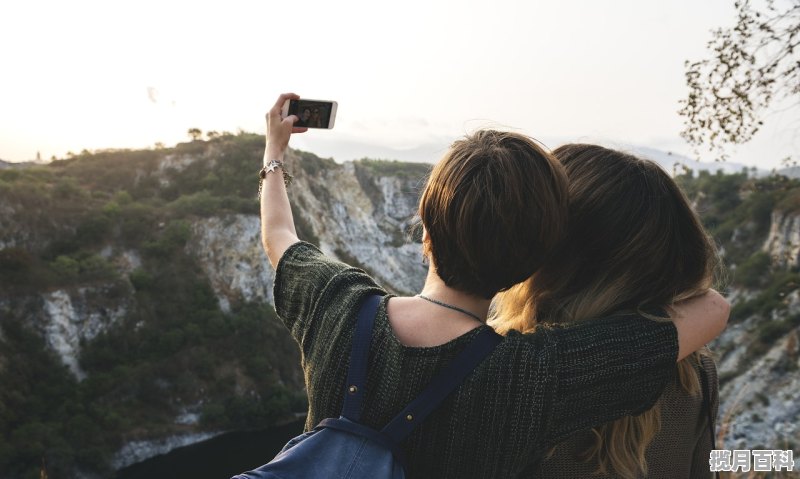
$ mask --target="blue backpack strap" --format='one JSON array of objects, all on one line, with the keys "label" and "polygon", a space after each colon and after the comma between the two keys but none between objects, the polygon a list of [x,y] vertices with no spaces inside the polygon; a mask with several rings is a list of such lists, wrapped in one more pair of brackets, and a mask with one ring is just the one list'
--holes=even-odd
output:
[{"label": "blue backpack strap", "polygon": [[356,422],[360,420],[366,383],[367,365],[374,321],[382,296],[378,295],[371,295],[364,300],[359,311],[351,349],[350,364],[346,381],[344,402],[341,416]]},{"label": "blue backpack strap", "polygon": [[416,426],[426,419],[454,389],[458,387],[464,380],[494,349],[502,340],[501,336],[496,333],[490,328],[486,328],[477,335],[452,362],[433,379],[423,392],[387,424],[380,432],[398,443],[410,434]]},{"label": "blue backpack strap", "polygon": [[337,418],[339,419],[328,418],[321,421],[316,429],[327,428],[343,431],[361,436],[381,445],[392,452],[396,460],[400,463],[404,470],[407,470],[407,463],[405,454],[398,442],[394,441],[383,433],[362,424],[353,422],[345,418]]}]

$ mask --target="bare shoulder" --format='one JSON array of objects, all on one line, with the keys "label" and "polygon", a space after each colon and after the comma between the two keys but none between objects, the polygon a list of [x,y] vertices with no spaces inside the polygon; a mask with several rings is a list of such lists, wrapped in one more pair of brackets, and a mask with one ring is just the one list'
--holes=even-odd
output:
[{"label": "bare shoulder", "polygon": [[387,306],[388,321],[397,340],[402,344],[409,347],[433,347],[442,345],[459,337],[480,326],[478,322],[462,317],[457,313],[445,311],[440,311],[435,307],[420,302],[410,297],[394,297],[389,299]]}]

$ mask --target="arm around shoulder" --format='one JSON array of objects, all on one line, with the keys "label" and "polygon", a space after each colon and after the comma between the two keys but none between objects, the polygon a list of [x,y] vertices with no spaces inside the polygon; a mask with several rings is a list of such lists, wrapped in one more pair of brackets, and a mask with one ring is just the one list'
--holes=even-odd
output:
[{"label": "arm around shoulder", "polygon": [[678,333],[678,340],[679,346],[678,361],[699,349],[722,333],[726,326],[730,313],[730,305],[727,300],[714,290],[709,290],[707,293],[675,304],[672,308],[675,313],[672,319]]}]

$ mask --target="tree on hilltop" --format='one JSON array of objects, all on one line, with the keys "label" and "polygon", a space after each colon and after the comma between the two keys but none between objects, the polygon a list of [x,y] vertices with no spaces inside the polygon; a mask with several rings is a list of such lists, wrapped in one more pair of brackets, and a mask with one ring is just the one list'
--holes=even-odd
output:
[{"label": "tree on hilltop", "polygon": [[726,148],[732,144],[747,143],[761,127],[764,115],[769,108],[787,99],[791,108],[797,108],[800,103],[800,21],[800,0],[764,0],[760,7],[755,7],[752,0],[736,0],[737,21],[734,27],[713,30],[713,39],[707,44],[712,57],[698,61],[686,62],[686,79],[689,90],[688,96],[681,102],[680,115],[684,117],[684,128],[680,135],[697,149],[704,145],[720,159],[727,159]]},{"label": "tree on hilltop", "polygon": [[192,141],[197,141],[201,139],[202,137],[202,132],[203,131],[198,128],[192,128],[188,129],[187,134],[191,137]]}]

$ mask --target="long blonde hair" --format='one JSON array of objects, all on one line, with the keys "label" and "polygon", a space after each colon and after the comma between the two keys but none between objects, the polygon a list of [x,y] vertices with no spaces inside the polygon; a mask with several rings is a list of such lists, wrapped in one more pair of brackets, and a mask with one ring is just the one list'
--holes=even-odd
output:
[{"label": "long blonde hair", "polygon": [[[548,261],[532,277],[497,296],[491,325],[502,334],[512,330],[531,333],[539,323],[564,323],[600,317],[618,311],[642,311],[666,305],[703,293],[712,286],[714,271],[718,264],[716,249],[684,195],[672,179],[655,163],[600,146],[572,144],[559,147],[553,153],[565,167],[569,181],[569,214],[567,235]],[[627,417],[593,428],[595,439],[579,458],[596,463],[598,473],[613,472],[626,479],[647,473],[646,449],[660,428],[660,409],[657,403],[654,408],[636,417]],[[679,385],[689,394],[697,395],[701,389],[695,366],[701,353],[694,353],[677,364]]]}]

